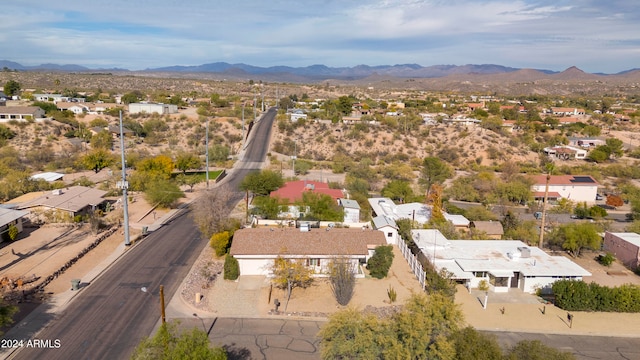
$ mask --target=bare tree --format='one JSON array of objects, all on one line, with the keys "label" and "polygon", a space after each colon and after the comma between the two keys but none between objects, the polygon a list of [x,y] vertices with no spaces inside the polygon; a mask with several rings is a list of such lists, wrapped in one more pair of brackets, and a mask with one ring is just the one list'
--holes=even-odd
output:
[{"label": "bare tree", "polygon": [[331,289],[338,303],[343,306],[347,305],[352,298],[355,286],[355,281],[354,264],[350,259],[341,257],[333,260],[329,263],[329,276]]},{"label": "bare tree", "polygon": [[233,222],[229,217],[230,210],[228,204],[231,200],[234,194],[231,188],[227,186],[223,186],[204,192],[192,205],[192,214],[194,221],[201,232],[203,237],[208,239],[214,234],[222,231],[230,227]]}]

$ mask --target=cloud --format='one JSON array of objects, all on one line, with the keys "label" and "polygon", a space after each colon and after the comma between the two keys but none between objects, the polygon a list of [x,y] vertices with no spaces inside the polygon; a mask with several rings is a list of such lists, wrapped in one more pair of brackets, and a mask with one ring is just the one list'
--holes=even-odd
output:
[{"label": "cloud", "polygon": [[637,30],[638,11],[630,1],[612,0],[605,3],[598,0],[520,1],[496,0],[357,0],[300,2],[291,0],[215,2],[200,0],[179,1],[173,0],[110,0],[47,2],[25,0],[4,4],[0,19],[0,48],[5,59],[28,64],[49,62],[122,67],[137,69],[178,64],[191,65],[220,61],[266,66],[278,65],[303,66],[320,63],[332,66],[372,65],[406,63],[418,63],[422,65],[482,63],[561,70],[572,65],[594,72],[616,72],[637,66],[640,34]]}]

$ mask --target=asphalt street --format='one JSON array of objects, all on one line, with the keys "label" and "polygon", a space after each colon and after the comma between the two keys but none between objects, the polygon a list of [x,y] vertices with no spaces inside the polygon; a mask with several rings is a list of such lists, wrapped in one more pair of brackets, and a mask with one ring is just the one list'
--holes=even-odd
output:
[{"label": "asphalt street", "polygon": [[[43,341],[42,346],[24,347],[13,355],[18,359],[127,359],[143,337],[150,335],[160,317],[159,296],[159,285],[164,285],[165,300],[171,299],[207,242],[200,234],[187,210],[183,210],[169,223],[152,233],[143,241],[136,244],[122,257],[92,283],[83,289],[61,314],[38,320],[48,324],[35,337]],[[237,189],[239,183],[248,172],[258,170],[265,159],[276,109],[270,109],[254,126],[246,147],[243,160],[223,181],[233,189]],[[236,203],[244,195],[237,191],[235,198]]]},{"label": "asphalt street", "polygon": [[[320,359],[320,341],[316,335],[325,322],[307,320],[282,318],[264,319],[228,318],[204,319],[211,342],[218,346],[224,346],[229,354],[229,360],[263,360],[276,359],[281,360]],[[630,338],[598,336],[564,335],[505,332],[484,332],[496,336],[498,343],[505,349],[513,346],[518,342],[524,340],[538,340],[548,346],[567,352],[573,353],[577,360],[640,360],[640,338]],[[191,327],[199,325],[192,319],[184,319],[185,324],[192,323]]]}]

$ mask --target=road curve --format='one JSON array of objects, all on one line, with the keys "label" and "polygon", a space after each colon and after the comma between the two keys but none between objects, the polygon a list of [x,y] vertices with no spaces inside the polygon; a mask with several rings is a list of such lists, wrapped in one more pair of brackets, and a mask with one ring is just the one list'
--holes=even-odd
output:
[{"label": "road curve", "polygon": [[[191,217],[189,210],[183,210],[180,215],[133,247],[101,276],[81,291],[71,304],[39,332],[36,338],[50,341],[46,348],[25,348],[14,354],[16,359],[124,359],[129,357],[142,338],[149,335],[160,317],[159,296],[159,286],[164,284],[165,300],[170,300],[207,242],[201,236]],[[246,147],[243,159],[223,182],[237,191],[238,185],[248,172],[258,170],[266,158],[272,126],[276,113],[276,109],[270,109],[254,127]],[[239,201],[243,195],[239,190],[234,198]]]}]

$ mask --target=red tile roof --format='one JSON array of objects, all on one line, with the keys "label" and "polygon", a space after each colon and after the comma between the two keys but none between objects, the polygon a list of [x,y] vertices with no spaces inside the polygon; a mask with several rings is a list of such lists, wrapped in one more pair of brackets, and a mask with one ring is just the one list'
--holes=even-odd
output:
[{"label": "red tile roof", "polygon": [[321,255],[330,256],[367,255],[369,246],[386,245],[384,233],[380,231],[367,229],[327,228],[323,229],[313,228],[306,233],[294,228],[249,228],[235,231],[230,250],[230,255],[263,255],[267,256],[288,255],[298,256]]},{"label": "red tile roof", "polygon": [[270,197],[278,197],[282,199],[288,199],[289,203],[293,203],[302,199],[302,194],[305,192],[313,192],[319,194],[325,194],[330,196],[335,200],[345,196],[340,189],[329,189],[328,183],[313,181],[299,180],[301,181],[294,181],[288,182],[281,188],[275,191],[271,192]]}]

